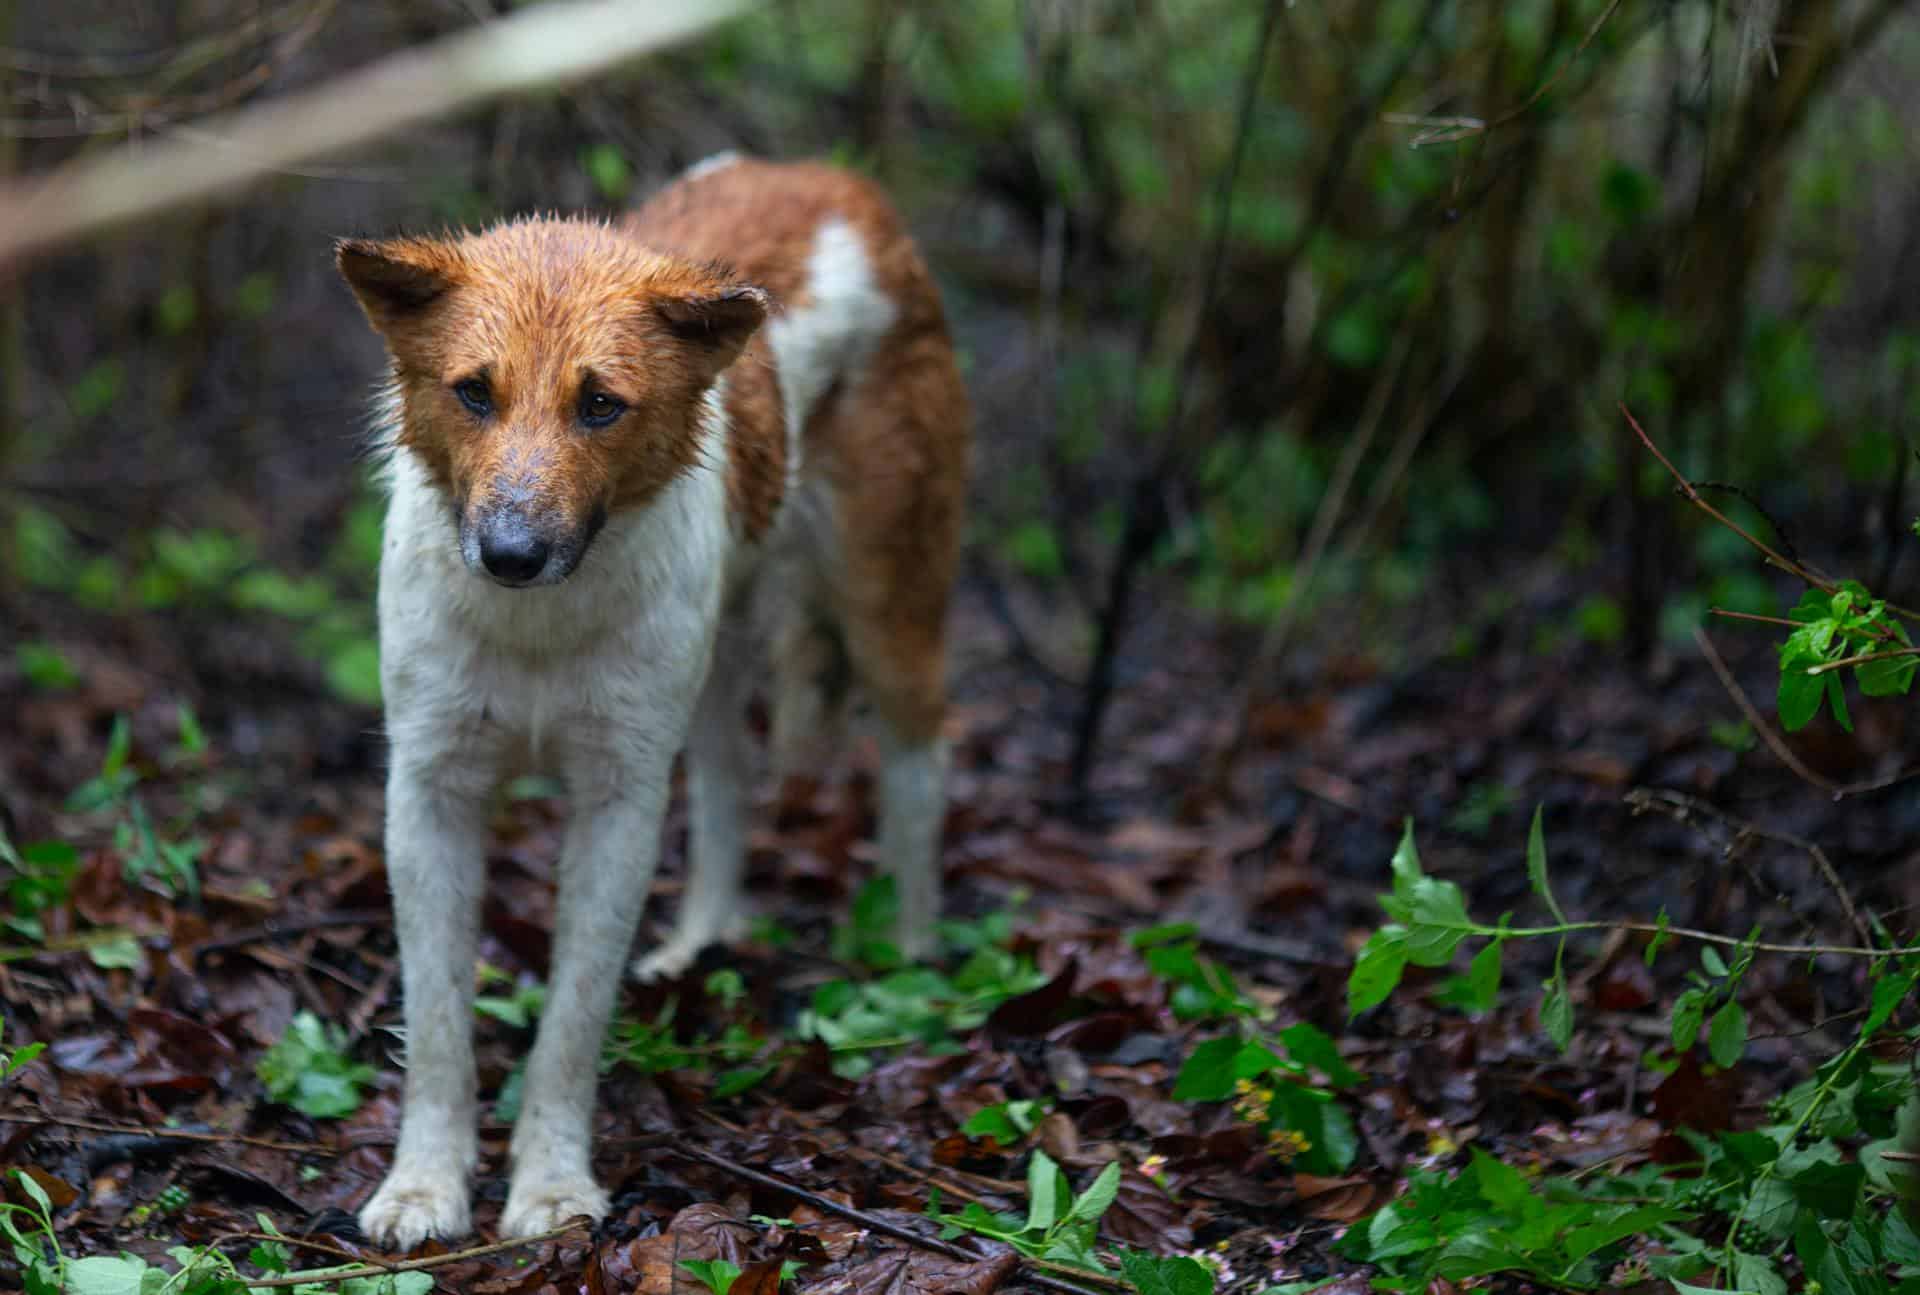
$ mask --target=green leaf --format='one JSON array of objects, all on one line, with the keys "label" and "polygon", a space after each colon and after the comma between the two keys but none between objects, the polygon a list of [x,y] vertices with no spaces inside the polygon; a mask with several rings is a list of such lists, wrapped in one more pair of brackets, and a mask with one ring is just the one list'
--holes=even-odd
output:
[{"label": "green leaf", "polygon": [[1450,978],[1438,998],[1444,1003],[1472,1013],[1490,1012],[1496,1004],[1501,974],[1503,941],[1495,939],[1482,948],[1471,961],[1466,976]]},{"label": "green leaf", "polygon": [[1381,896],[1381,906],[1405,929],[1401,941],[1405,960],[1424,967],[1439,967],[1448,964],[1461,941],[1474,931],[1459,887],[1451,881],[1422,876],[1409,883],[1403,894],[1397,884],[1395,894]]},{"label": "green leaf", "polygon": [[131,753],[131,730],[127,715],[116,715],[110,733],[107,751],[98,777],[104,781],[113,782],[125,767]]},{"label": "green leaf", "polygon": [[15,650],[15,658],[23,676],[31,686],[40,691],[63,691],[75,687],[81,680],[65,656],[56,648],[46,643],[20,643]]},{"label": "green leaf", "polygon": [[1390,866],[1394,884],[1394,894],[1410,898],[1414,885],[1424,877],[1415,840],[1413,819],[1409,817],[1405,821],[1402,837],[1392,857]]},{"label": "green leaf", "polygon": [[1239,1076],[1236,1063],[1242,1047],[1242,1041],[1232,1036],[1200,1042],[1192,1051],[1180,1070],[1173,1093],[1174,1101],[1221,1101],[1232,1095],[1235,1081]]},{"label": "green leaf", "polygon": [[1469,1234],[1454,1241],[1445,1248],[1434,1262],[1431,1271],[1434,1276],[1450,1282],[1506,1271],[1542,1272],[1531,1256],[1488,1235]]},{"label": "green leaf", "polygon": [[1359,1083],[1364,1077],[1346,1062],[1339,1052],[1336,1042],[1323,1031],[1306,1021],[1283,1028],[1278,1034],[1289,1058],[1325,1073],[1333,1087],[1344,1087]]},{"label": "green leaf", "polygon": [[1574,1228],[1567,1232],[1562,1242],[1562,1247],[1568,1259],[1577,1262],[1616,1242],[1633,1237],[1654,1235],[1662,1224],[1685,1217],[1685,1211],[1661,1206],[1644,1206],[1628,1209],[1590,1224]]},{"label": "green leaf", "polygon": [[111,938],[88,946],[88,958],[98,967],[104,969],[139,969],[145,965],[145,955],[135,937],[127,933],[121,933]]},{"label": "green leaf", "polygon": [[1892,1014],[1913,990],[1916,980],[1920,978],[1920,962],[1913,962],[1898,970],[1884,974],[1875,981],[1872,989],[1870,1010],[1861,1028],[1862,1037],[1869,1036],[1879,1031],[1890,1018]]},{"label": "green leaf", "polygon": [[1541,897],[1558,922],[1564,925],[1568,919],[1551,891],[1543,832],[1543,806],[1537,805],[1529,833],[1527,849],[1527,868],[1530,883],[1535,893]]},{"label": "green leaf", "polygon": [[1707,996],[1703,990],[1689,989],[1677,994],[1670,1023],[1672,1046],[1676,1052],[1685,1052],[1695,1044],[1701,1026],[1704,1022]]},{"label": "green leaf", "polygon": [[1737,1064],[1744,1053],[1748,1035],[1747,1015],[1738,1002],[1730,1000],[1714,1014],[1709,1028],[1708,1049],[1714,1063],[1724,1068],[1730,1068]]},{"label": "green leaf", "polygon": [[1751,1223],[1767,1235],[1776,1239],[1783,1239],[1792,1231],[1793,1221],[1798,1211],[1798,1203],[1791,1188],[1775,1177],[1759,1181],[1738,1214],[1739,1220]]},{"label": "green leaf", "polygon": [[1656,920],[1656,931],[1650,940],[1644,954],[1644,964],[1651,968],[1660,950],[1673,938],[1669,932],[1670,919],[1663,906],[1659,911]]},{"label": "green leaf", "polygon": [[1780,680],[1777,692],[1777,707],[1783,727],[1790,732],[1804,728],[1818,711],[1825,689],[1825,677],[1809,674],[1806,667],[1818,663],[1818,659],[1808,654],[1797,654],[1781,661]]},{"label": "green leaf", "polygon": [[20,1169],[15,1169],[12,1174],[15,1182],[34,1203],[39,1206],[42,1212],[50,1215],[53,1210],[50,1199],[42,1187],[31,1175]]},{"label": "green leaf", "polygon": [[1063,1192],[1064,1175],[1045,1152],[1036,1148],[1032,1153],[1028,1169],[1029,1208],[1025,1230],[1043,1232],[1051,1228],[1060,1216],[1060,1203]]},{"label": "green leaf", "polygon": [[1738,1289],[1760,1295],[1787,1295],[1788,1286],[1771,1259],[1765,1256],[1735,1251],[1734,1284]]},{"label": "green leaf", "polygon": [[1142,1295],[1212,1295],[1214,1288],[1213,1273],[1203,1264],[1188,1256],[1160,1257],[1136,1251],[1120,1250],[1117,1255],[1125,1278]]},{"label": "green leaf", "polygon": [[1518,1170],[1475,1146],[1470,1152],[1479,1194],[1495,1209],[1520,1219],[1525,1219],[1541,1213],[1542,1203],[1532,1192],[1525,1178]]},{"label": "green leaf", "polygon": [[1087,1223],[1097,1223],[1116,1199],[1122,1173],[1119,1163],[1113,1162],[1104,1167],[1084,1192],[1074,1199],[1068,1214],[1069,1219]]},{"label": "green leaf", "polygon": [[679,1266],[690,1272],[698,1279],[715,1295],[725,1295],[742,1271],[738,1266],[725,1259],[708,1260],[681,1260]]},{"label": "green leaf", "polygon": [[1849,733],[1853,731],[1845,699],[1840,676],[1837,672],[1831,672],[1819,677],[1824,680],[1826,697],[1829,702],[1833,716],[1842,729]]},{"label": "green leaf", "polygon": [[65,1265],[64,1286],[69,1295],[141,1295],[143,1280],[148,1265],[138,1258],[114,1256],[95,1256],[71,1260]]},{"label": "green leaf", "polygon": [[[1560,1051],[1564,1052],[1569,1046],[1573,1024],[1573,1011],[1568,985],[1557,953],[1554,975],[1547,985],[1540,1009],[1540,1018],[1542,1026]],[[1564,953],[1564,938],[1560,950]]]},{"label": "green leaf", "polygon": [[1864,695],[1877,697],[1905,694],[1911,690],[1916,671],[1920,666],[1920,659],[1913,656],[1886,657],[1863,663],[1855,668],[1855,678]]},{"label": "green leaf", "polygon": [[1801,1203],[1821,1216],[1830,1219],[1844,1219],[1852,1216],[1865,1176],[1865,1170],[1859,1162],[1836,1163],[1817,1161],[1806,1165],[1790,1177],[1789,1186],[1794,1197]]},{"label": "green leaf", "polygon": [[1407,961],[1403,927],[1389,925],[1376,931],[1359,953],[1347,983],[1350,1019],[1376,1006],[1389,997],[1400,981]]}]

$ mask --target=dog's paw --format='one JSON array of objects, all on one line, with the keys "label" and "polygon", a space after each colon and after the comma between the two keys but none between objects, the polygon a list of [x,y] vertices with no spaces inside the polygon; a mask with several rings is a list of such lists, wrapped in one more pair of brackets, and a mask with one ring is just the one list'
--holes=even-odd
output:
[{"label": "dog's paw", "polygon": [[606,1215],[610,1207],[609,1195],[589,1177],[544,1176],[527,1183],[515,1178],[500,1225],[502,1236],[509,1239],[533,1236],[553,1229],[580,1215],[588,1215],[597,1222]]},{"label": "dog's paw", "polygon": [[632,976],[641,983],[675,979],[687,971],[709,945],[730,943],[744,937],[748,926],[744,918],[735,917],[710,930],[677,931],[664,943],[650,953],[634,961],[631,967]]},{"label": "dog's paw", "polygon": [[401,1251],[410,1250],[430,1236],[454,1240],[470,1232],[470,1213],[466,1174],[456,1166],[448,1166],[442,1171],[426,1171],[398,1168],[390,1174],[358,1214],[361,1229],[372,1242]]},{"label": "dog's paw", "polygon": [[682,941],[676,937],[658,947],[650,953],[634,961],[630,969],[634,979],[642,983],[678,978],[694,963],[705,944]]}]

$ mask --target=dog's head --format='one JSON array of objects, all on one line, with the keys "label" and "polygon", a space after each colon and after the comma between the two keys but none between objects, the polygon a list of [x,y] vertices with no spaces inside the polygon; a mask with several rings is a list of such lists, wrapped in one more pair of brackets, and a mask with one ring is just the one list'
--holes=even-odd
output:
[{"label": "dog's head", "polygon": [[602,223],[534,218],[458,239],[343,240],[336,245],[336,262],[389,350],[402,405],[398,439],[451,497],[465,563],[505,586],[556,584],[570,575],[611,513],[643,505],[699,455],[702,398],[766,317],[768,297],[724,269],[654,254]]}]

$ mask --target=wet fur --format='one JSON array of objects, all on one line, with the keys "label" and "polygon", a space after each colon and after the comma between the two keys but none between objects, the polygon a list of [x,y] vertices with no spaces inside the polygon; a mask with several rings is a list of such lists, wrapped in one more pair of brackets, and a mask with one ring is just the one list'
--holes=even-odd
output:
[{"label": "wet fur", "polygon": [[[401,948],[408,1048],[406,1108],[391,1173],[360,1214],[369,1235],[398,1247],[469,1230],[468,1177],[477,1162],[471,1009],[489,800],[502,779],[526,769],[555,770],[568,780],[573,812],[563,849],[547,1005],[529,1062],[502,1232],[521,1237],[608,1206],[589,1164],[597,1053],[651,879],[674,757],[686,748],[692,829],[690,878],[674,935],[635,967],[643,975],[673,974],[738,926],[753,753],[742,710],[763,673],[773,680],[776,748],[790,760],[834,727],[844,699],[863,694],[880,722],[881,852],[899,879],[904,947],[927,952],[938,907],[937,845],[943,810],[944,615],[956,556],[968,453],[967,410],[933,283],[885,200],[868,182],[832,168],[728,158],[697,168],[622,222],[528,219],[465,238],[342,242],[337,260],[393,358],[382,423],[393,479],[379,594],[383,683],[392,748],[386,850]],[[552,540],[552,556],[531,587],[505,587],[489,577],[476,537],[503,520]],[[586,430],[579,413],[593,391],[625,403],[614,426]],[[492,411],[478,416],[456,391],[480,374]]]}]

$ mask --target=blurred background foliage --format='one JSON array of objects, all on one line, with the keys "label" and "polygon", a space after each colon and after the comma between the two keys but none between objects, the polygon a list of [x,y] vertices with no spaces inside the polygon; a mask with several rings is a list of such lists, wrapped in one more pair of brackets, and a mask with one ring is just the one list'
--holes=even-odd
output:
[{"label": "blurred background foliage", "polygon": [[[146,225],[36,264],[0,297],[0,605],[19,630],[13,668],[54,689],[72,670],[46,643],[84,631],[136,639],[157,619],[209,628],[180,670],[207,680],[318,683],[357,703],[377,697],[370,596],[381,518],[357,450],[379,351],[329,264],[334,235],[477,224],[527,209],[617,208],[715,150],[829,156],[882,177],[898,194],[942,279],[977,406],[979,449],[968,580],[1020,648],[1068,686],[1126,669],[1122,618],[1211,627],[1254,643],[1297,620],[1307,645],[1396,663],[1415,653],[1475,653],[1524,605],[1528,651],[1581,642],[1646,659],[1714,604],[1777,615],[1790,600],[1724,532],[1695,525],[1623,429],[1625,399],[1689,474],[1736,484],[1824,560],[1849,561],[1879,592],[1898,598],[1920,362],[1920,18],[1894,0],[971,0],[779,0],[701,42],[584,88],[498,106],[261,184],[238,201]],[[186,129],[208,111],[302,85],[496,13],[485,0],[0,0],[0,172],[33,172],[130,138]],[[1243,137],[1239,109],[1245,71],[1264,47]]]}]

